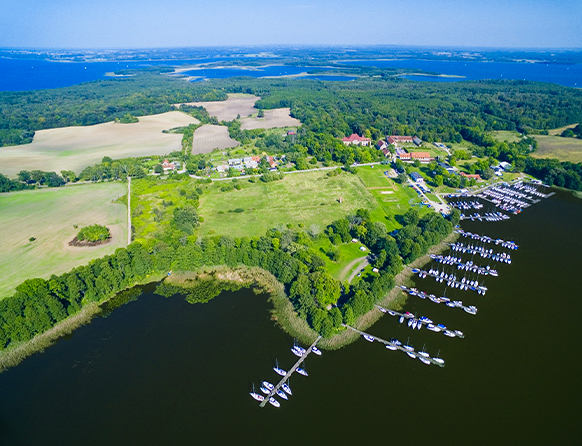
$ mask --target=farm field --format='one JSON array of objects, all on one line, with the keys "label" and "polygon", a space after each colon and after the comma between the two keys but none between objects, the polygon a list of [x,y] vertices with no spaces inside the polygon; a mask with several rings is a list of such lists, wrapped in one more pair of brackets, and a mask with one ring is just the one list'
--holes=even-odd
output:
[{"label": "farm field", "polygon": [[297,127],[301,125],[300,121],[290,116],[290,108],[280,108],[282,109],[264,110],[265,118],[249,117],[241,118],[241,130],[266,129],[286,127]]},{"label": "farm field", "polygon": [[207,124],[200,127],[194,132],[192,154],[211,153],[215,148],[222,149],[237,147],[241,143],[230,138],[228,128],[224,126]]},{"label": "farm field", "polygon": [[[357,176],[345,173],[334,177],[327,177],[326,172],[308,172],[299,174],[288,175],[281,181],[264,183],[257,179],[256,183],[250,183],[243,179],[237,181],[244,186],[241,191],[222,192],[220,189],[224,182],[216,182],[208,193],[204,193],[200,199],[199,213],[205,219],[200,228],[199,234],[204,237],[212,230],[219,235],[230,235],[234,237],[253,236],[265,233],[268,229],[281,225],[291,224],[296,227],[301,223],[307,229],[314,224],[322,230],[334,220],[342,218],[359,208],[376,209],[375,200],[362,184]],[[244,209],[244,212],[233,212],[238,208]],[[344,201],[339,203],[340,196]]]},{"label": "farm field", "polygon": [[538,147],[536,151],[530,154],[532,157],[539,158],[544,158],[557,159],[561,161],[569,161],[575,163],[582,162],[582,140],[575,138],[566,138],[558,136],[536,135],[535,138],[538,142]]},{"label": "farm field", "polygon": [[[221,101],[199,102],[187,103],[184,105],[200,106],[204,107],[208,112],[210,116],[215,116],[220,121],[231,121],[237,118],[238,114],[242,118],[257,113],[258,110],[254,107],[255,102],[261,98],[252,95],[238,94],[229,94],[227,101]],[[179,108],[180,104],[173,104]]]},{"label": "farm field", "polygon": [[155,115],[139,117],[139,123],[125,124],[111,122],[89,126],[78,126],[36,131],[32,144],[6,147],[0,148],[0,172],[13,178],[20,170],[35,170],[52,171],[71,170],[78,174],[86,167],[100,162],[105,155],[114,159],[153,155],[162,155],[181,150],[182,135],[161,133],[164,130],[199,122],[195,118],[178,111]]},{"label": "farm field", "polygon": [[553,129],[548,131],[549,135],[554,136],[559,135],[557,136],[561,135],[562,132],[568,129],[571,129],[577,126],[579,124],[575,123],[570,125],[559,128]]},{"label": "farm field", "polygon": [[[0,194],[0,275],[3,279],[0,283],[0,298],[10,295],[16,286],[26,279],[41,277],[47,279],[53,274],[60,274],[70,270],[74,267],[86,264],[92,259],[99,258],[127,245],[127,207],[112,202],[126,193],[126,185],[119,183],[103,183],[92,185],[82,185]],[[96,223],[108,226],[112,234],[112,240],[105,245],[93,247],[72,247],[67,244],[75,237],[81,227],[88,226]],[[29,243],[29,237],[36,237],[36,241]],[[79,225],[78,229],[73,228],[74,224]]]}]

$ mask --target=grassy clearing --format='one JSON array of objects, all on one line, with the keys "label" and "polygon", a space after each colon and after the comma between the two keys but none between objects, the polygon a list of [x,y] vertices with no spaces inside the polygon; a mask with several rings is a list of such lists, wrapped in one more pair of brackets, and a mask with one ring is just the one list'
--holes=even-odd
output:
[{"label": "grassy clearing", "polygon": [[582,139],[572,138],[567,138],[556,136],[536,135],[535,138],[538,142],[538,149],[530,155],[533,157],[538,158],[544,158],[557,159],[561,161],[569,161],[575,163],[582,162]]},{"label": "grassy clearing", "polygon": [[571,129],[577,126],[578,124],[579,123],[574,123],[576,124],[573,124],[559,128],[553,129],[548,131],[549,135],[550,135],[554,136],[559,135],[564,131],[568,129]]},{"label": "grassy clearing", "polygon": [[[245,179],[237,180],[244,188],[240,191],[222,192],[220,189],[226,182],[217,182],[201,197],[199,212],[205,219],[200,228],[200,236],[208,235],[211,229],[217,234],[237,237],[246,236],[252,237],[263,233],[267,230],[281,224],[285,225],[290,224],[296,227],[301,223],[307,228],[314,224],[321,230],[336,219],[342,218],[360,208],[374,209],[376,205],[372,196],[364,187],[357,176],[345,173],[331,178],[324,172],[308,172],[284,176],[284,180],[264,183],[258,179],[254,184]],[[240,213],[231,212],[238,207],[245,211]],[[340,196],[344,202],[339,203]]]},{"label": "grassy clearing", "polygon": [[0,150],[0,173],[13,177],[21,170],[36,170],[51,171],[72,170],[78,174],[86,167],[100,162],[105,155],[115,159],[154,155],[164,155],[181,150],[182,135],[161,133],[164,130],[188,125],[199,121],[184,113],[176,111],[162,114],[140,117],[138,123],[124,124],[110,122],[91,126],[78,126],[36,131],[32,144],[9,147],[5,147]]},{"label": "grassy clearing", "polygon": [[[58,188],[15,192],[8,194],[0,194],[0,273],[2,279],[0,283],[0,296],[4,297],[12,293],[15,286],[27,279],[35,277],[49,278],[53,274],[61,274],[77,266],[85,264],[90,260],[112,253],[116,248],[126,246],[127,242],[127,234],[126,207],[112,202],[126,193],[126,185],[119,183],[105,183],[103,184],[70,186]],[[68,245],[78,232],[73,225],[80,227],[88,226],[96,223],[107,226],[111,230],[112,240],[106,244],[93,247],[73,247]],[[30,242],[29,237],[35,237],[36,241]]]},{"label": "grassy clearing", "polygon": [[518,132],[514,131],[493,131],[492,135],[496,141],[503,142],[505,141],[510,142],[519,142],[522,138],[522,137]]}]

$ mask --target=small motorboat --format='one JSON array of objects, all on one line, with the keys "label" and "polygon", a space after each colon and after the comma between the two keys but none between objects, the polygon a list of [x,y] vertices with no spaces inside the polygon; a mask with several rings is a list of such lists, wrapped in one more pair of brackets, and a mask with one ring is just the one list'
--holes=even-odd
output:
[{"label": "small motorboat", "polygon": [[401,342],[396,339],[391,339],[390,342],[395,345],[397,346],[401,346],[402,345]]},{"label": "small motorboat", "polygon": [[264,381],[263,380],[262,385],[270,391],[274,390],[274,385],[266,381]]},{"label": "small motorboat", "polygon": [[404,316],[401,316],[399,319],[399,323],[403,323],[404,319]]},{"label": "small motorboat", "polygon": [[389,315],[394,316],[396,315],[396,312],[392,311],[393,310],[389,310],[387,311]]},{"label": "small motorboat", "polygon": [[260,389],[264,394],[269,395],[271,391],[266,388],[262,386],[260,386]]},{"label": "small motorboat", "polygon": [[415,353],[410,351],[406,351],[406,354],[410,357],[414,359],[417,357]]},{"label": "small motorboat", "polygon": [[280,407],[280,403],[273,397],[270,397],[269,399],[269,403],[275,407]]},{"label": "small motorboat", "polygon": [[438,357],[434,357],[436,358],[432,358],[432,360],[440,364],[444,364],[445,361],[442,359]]},{"label": "small motorboat", "polygon": [[397,350],[397,346],[394,345],[389,343],[385,345],[386,348],[393,351]]},{"label": "small motorboat", "polygon": [[387,313],[387,310],[385,308],[381,307],[377,307],[379,310],[380,311],[383,313]]},{"label": "small motorboat", "polygon": [[365,339],[370,342],[374,342],[374,337],[373,337],[369,335],[365,334],[363,335],[364,339]]},{"label": "small motorboat", "polygon": [[460,337],[464,337],[464,333],[463,332],[459,330],[455,330],[455,334]]},{"label": "small motorboat", "polygon": [[281,386],[281,387],[288,395],[292,395],[292,392],[289,385],[285,383],[284,382]]},{"label": "small motorboat", "polygon": [[419,356],[418,355],[418,359],[423,363],[427,365],[430,365],[431,364],[430,360],[426,359],[425,357]]},{"label": "small motorboat", "polygon": [[311,351],[317,355],[320,356],[322,355],[321,349],[320,351],[317,347],[313,346]]},{"label": "small motorboat", "polygon": [[444,333],[446,336],[451,337],[455,337],[456,335],[455,333],[449,330],[445,330]]},{"label": "small motorboat", "polygon": [[249,394],[256,400],[260,402],[264,401],[264,397],[262,395],[252,392]]},{"label": "small motorboat", "polygon": [[304,376],[308,376],[308,373],[303,369],[299,367],[297,367],[296,370],[298,373]]}]

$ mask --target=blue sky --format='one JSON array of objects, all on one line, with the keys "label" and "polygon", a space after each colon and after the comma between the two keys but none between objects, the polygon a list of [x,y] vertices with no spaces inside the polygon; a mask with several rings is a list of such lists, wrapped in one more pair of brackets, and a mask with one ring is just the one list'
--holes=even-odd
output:
[{"label": "blue sky", "polygon": [[582,0],[359,0],[302,0],[292,1],[270,0],[206,0],[1,0],[0,27],[0,47],[43,48],[141,48],[164,47],[299,44],[328,45],[342,44],[361,45],[367,44],[490,47],[553,47],[582,48]]}]

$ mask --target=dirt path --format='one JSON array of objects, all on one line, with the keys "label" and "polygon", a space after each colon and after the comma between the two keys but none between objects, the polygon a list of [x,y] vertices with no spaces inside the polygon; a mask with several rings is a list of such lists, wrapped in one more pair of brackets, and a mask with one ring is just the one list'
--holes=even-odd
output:
[{"label": "dirt path", "polygon": [[339,276],[339,280],[343,282],[345,277],[352,268],[356,265],[358,265],[357,267],[348,279],[348,283],[354,278],[356,274],[369,264],[368,259],[367,261],[367,256],[363,256],[354,260],[344,267]]}]

